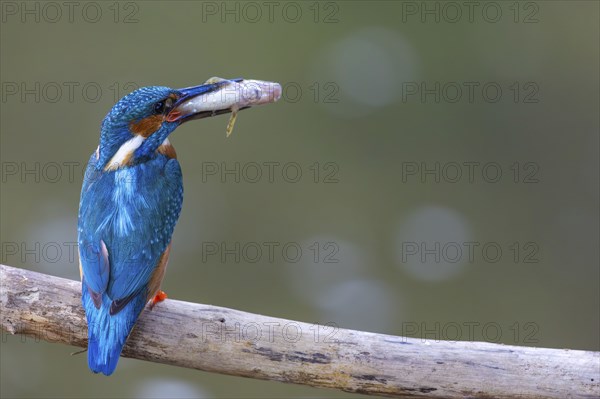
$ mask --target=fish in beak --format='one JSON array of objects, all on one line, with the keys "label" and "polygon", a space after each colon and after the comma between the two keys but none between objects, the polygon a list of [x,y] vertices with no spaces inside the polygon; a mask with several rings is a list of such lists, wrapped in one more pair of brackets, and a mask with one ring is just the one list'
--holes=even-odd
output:
[{"label": "fish in beak", "polygon": [[266,81],[241,79],[225,79],[214,77],[206,81],[203,85],[180,89],[181,95],[167,116],[167,121],[172,122],[178,121],[182,123],[188,121],[232,112],[227,126],[226,133],[228,138],[231,134],[239,111],[251,107],[275,102],[281,98],[281,84]]}]

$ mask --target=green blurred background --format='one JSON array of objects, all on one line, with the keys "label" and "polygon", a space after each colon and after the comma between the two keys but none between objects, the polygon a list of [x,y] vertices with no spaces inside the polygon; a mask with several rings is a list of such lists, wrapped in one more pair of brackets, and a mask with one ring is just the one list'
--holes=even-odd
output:
[{"label": "green blurred background", "polygon": [[[545,347],[599,350],[599,3],[594,1],[480,2],[470,12],[462,3],[369,1],[243,3],[183,1],[75,2],[71,13],[63,3],[2,2],[1,38],[1,221],[2,263],[77,280],[79,271],[72,255],[83,167],[98,141],[99,124],[114,102],[133,88],[146,85],[191,86],[212,76],[253,78],[281,82],[285,91],[280,103],[241,112],[233,136],[225,138],[226,116],[207,119],[181,126],[172,136],[184,174],[185,199],[163,288],[172,298],[217,305],[285,318],[389,334],[486,341]],[[69,357],[74,348],[3,335],[1,346],[1,396],[12,397],[353,397],[343,393],[218,375],[126,359],[109,379],[89,373],[85,355]],[[237,247],[239,260],[221,249]],[[277,243],[270,259],[266,243]],[[270,180],[268,162],[275,162]],[[468,324],[476,325],[470,338]]]}]

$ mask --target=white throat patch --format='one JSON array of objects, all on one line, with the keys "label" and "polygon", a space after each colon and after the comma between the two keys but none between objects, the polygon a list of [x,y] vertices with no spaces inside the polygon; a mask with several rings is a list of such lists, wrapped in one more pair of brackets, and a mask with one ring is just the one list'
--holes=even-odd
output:
[{"label": "white throat patch", "polygon": [[136,136],[132,138],[120,146],[120,147],[104,168],[105,171],[115,170],[128,163],[135,150],[141,146],[145,139],[145,138],[140,135],[136,135]]}]

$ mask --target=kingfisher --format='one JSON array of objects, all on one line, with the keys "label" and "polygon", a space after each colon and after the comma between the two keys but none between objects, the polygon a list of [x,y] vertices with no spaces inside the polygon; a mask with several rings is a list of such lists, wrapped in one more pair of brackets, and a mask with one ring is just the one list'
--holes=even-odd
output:
[{"label": "kingfisher", "polygon": [[89,159],[80,197],[78,224],[79,266],[82,285],[82,302],[88,324],[88,365],[93,372],[110,375],[114,372],[124,345],[142,311],[165,299],[166,295],[160,288],[168,262],[172,235],[182,207],[183,197],[182,172],[169,137],[176,128],[185,122],[227,113],[232,113],[226,131],[230,135],[239,110],[277,101],[281,95],[281,86],[276,83],[257,80],[211,78],[202,85],[180,89],[158,86],[143,87],[125,96],[114,105],[102,121],[99,146]]}]

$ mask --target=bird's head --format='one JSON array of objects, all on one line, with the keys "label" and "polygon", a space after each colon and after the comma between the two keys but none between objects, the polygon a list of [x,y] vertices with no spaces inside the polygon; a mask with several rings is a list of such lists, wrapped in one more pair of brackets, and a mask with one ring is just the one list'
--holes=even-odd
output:
[{"label": "bird's head", "polygon": [[125,96],[116,103],[102,122],[100,142],[97,154],[97,167],[106,170],[112,170],[146,161],[154,155],[161,145],[168,143],[167,138],[178,126],[187,121],[233,112],[253,106],[276,101],[281,97],[281,86],[275,83],[252,80],[211,78],[203,85],[180,89],[158,86],[143,87]]}]

